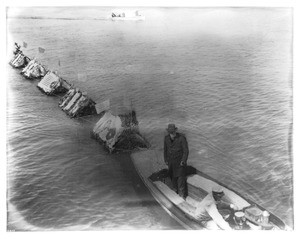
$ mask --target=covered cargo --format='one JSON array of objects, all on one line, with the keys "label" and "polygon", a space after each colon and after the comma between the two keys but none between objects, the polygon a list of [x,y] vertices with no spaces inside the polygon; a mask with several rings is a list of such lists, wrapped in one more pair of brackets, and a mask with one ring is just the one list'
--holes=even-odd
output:
[{"label": "covered cargo", "polygon": [[22,51],[19,50],[14,56],[12,60],[10,61],[10,65],[14,67],[14,68],[18,68],[25,67],[30,61],[30,59],[26,56],[24,55]]},{"label": "covered cargo", "polygon": [[46,75],[47,71],[44,66],[43,66],[34,59],[30,61],[26,67],[22,70],[21,74],[23,74],[26,78],[31,79],[35,79],[40,78]]},{"label": "covered cargo", "polygon": [[71,117],[77,117],[90,115],[97,114],[95,106],[96,104],[93,100],[88,97],[86,92],[81,92],[78,88],[74,89],[75,88],[70,88],[70,89],[61,100],[59,104],[59,107],[67,114]]},{"label": "covered cargo", "polygon": [[105,112],[104,114],[96,124],[93,129],[93,137],[102,143],[111,151],[113,151],[115,143],[116,143],[120,134],[121,134],[124,129],[122,126],[122,122],[120,117],[112,115],[110,112]]},{"label": "covered cargo", "polygon": [[71,85],[65,80],[58,76],[55,72],[49,71],[47,73],[38,84],[37,87],[43,92],[48,95],[51,95],[60,93],[64,93],[68,91],[71,87]]},{"label": "covered cargo", "polygon": [[133,150],[139,148],[147,148],[149,145],[145,139],[140,135],[138,127],[138,122],[136,118],[136,114],[134,110],[128,114],[120,115],[116,116],[112,115],[110,111],[105,111],[100,119],[96,124],[93,129],[92,133],[92,137],[104,144],[105,147],[111,152],[116,151],[120,151]]}]

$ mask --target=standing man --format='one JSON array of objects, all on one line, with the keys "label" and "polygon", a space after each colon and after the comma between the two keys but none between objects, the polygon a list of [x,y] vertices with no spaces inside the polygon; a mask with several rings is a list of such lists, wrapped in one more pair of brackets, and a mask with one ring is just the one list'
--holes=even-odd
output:
[{"label": "standing man", "polygon": [[186,174],[186,164],[188,157],[189,151],[187,141],[184,135],[177,132],[177,127],[173,124],[169,124],[167,130],[168,134],[164,140],[164,160],[167,165],[169,169],[169,173],[172,181],[173,188],[181,197],[185,199],[187,195]]}]

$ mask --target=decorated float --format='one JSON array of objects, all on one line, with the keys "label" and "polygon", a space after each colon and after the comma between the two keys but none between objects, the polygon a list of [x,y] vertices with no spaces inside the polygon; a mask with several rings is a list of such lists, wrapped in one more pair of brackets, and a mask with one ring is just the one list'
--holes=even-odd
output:
[{"label": "decorated float", "polygon": [[69,83],[65,80],[58,76],[56,72],[48,71],[47,73],[38,84],[37,87],[44,93],[48,95],[52,95],[61,93],[65,93],[69,90],[71,89],[71,84]]},{"label": "decorated float", "polygon": [[21,72],[22,75],[28,79],[38,79],[44,77],[47,73],[47,71],[45,67],[37,61],[34,59],[32,59],[23,69]]},{"label": "decorated float", "polygon": [[119,151],[129,151],[142,148],[148,148],[149,144],[144,137],[140,134],[137,120],[135,111],[132,111],[127,114],[122,114],[115,116],[110,111],[106,111],[102,112],[100,120],[96,124],[93,129],[92,133],[92,137],[94,138],[104,145],[110,152]]},{"label": "decorated float", "polygon": [[24,67],[30,62],[30,58],[24,55],[22,51],[20,50],[21,46],[16,43],[15,44],[15,48],[16,48],[13,53],[14,53],[14,57],[13,58],[10,62],[10,65],[15,68],[20,68]]},{"label": "decorated float", "polygon": [[59,106],[65,113],[71,117],[78,117],[97,114],[96,108],[95,106],[96,104],[92,99],[88,97],[86,92],[82,92],[77,88],[70,88],[69,90],[63,97],[60,101]]}]

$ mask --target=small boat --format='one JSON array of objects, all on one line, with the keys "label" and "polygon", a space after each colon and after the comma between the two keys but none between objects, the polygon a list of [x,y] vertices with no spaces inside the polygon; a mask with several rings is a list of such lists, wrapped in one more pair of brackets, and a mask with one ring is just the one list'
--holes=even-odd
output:
[{"label": "small boat", "polygon": [[56,94],[65,93],[71,88],[71,84],[69,83],[65,80],[58,76],[56,72],[48,71],[47,73],[41,80],[38,84],[37,86],[41,91],[47,95],[52,95]]},{"label": "small boat", "polygon": [[45,76],[47,73],[48,72],[44,66],[39,63],[34,59],[32,59],[22,70],[20,74],[21,74],[28,79],[39,79]]},{"label": "small boat", "polygon": [[115,116],[109,110],[100,113],[101,117],[94,127],[91,133],[91,137],[95,139],[102,144],[110,153],[115,152],[125,152],[131,151],[142,148],[148,148],[149,144],[139,132],[138,123],[135,111],[132,110],[126,114],[119,114]]},{"label": "small boat", "polygon": [[19,51],[10,62],[10,65],[14,67],[15,68],[20,68],[24,67],[30,62],[30,58],[28,58],[28,57],[24,55],[22,51]]},{"label": "small boat", "polygon": [[145,16],[140,15],[138,11],[134,11],[136,12],[112,12],[110,19],[114,21],[141,21],[145,20]]},{"label": "small boat", "polygon": [[[244,198],[239,193],[205,174],[190,166],[188,166],[187,186],[188,190],[188,195],[186,201],[182,198],[171,189],[171,181],[168,176],[167,170],[163,158],[162,153],[154,150],[146,150],[131,154],[132,161],[139,175],[153,196],[168,213],[187,229],[207,229],[204,223],[199,220],[195,215],[196,207],[201,200],[209,193],[210,193],[213,187],[220,186],[222,187],[225,194],[224,201],[236,205],[238,209],[235,214],[243,214],[248,230],[289,230],[289,228],[283,221],[273,214],[266,211],[263,207],[257,205],[250,200]],[[229,223],[230,225],[235,230],[241,229],[246,230],[235,223]],[[268,216],[267,220],[263,220],[263,216],[267,212]]]},{"label": "small boat", "polygon": [[96,108],[95,106],[96,104],[92,99],[87,96],[87,92],[81,92],[78,88],[74,89],[75,88],[70,88],[68,92],[64,95],[60,101],[59,106],[64,112],[72,118],[76,117],[80,117],[89,115],[93,115],[97,114]]},{"label": "small boat", "polygon": [[16,43],[15,44],[15,50],[13,52],[14,56],[12,60],[9,63],[12,67],[17,68],[22,68],[26,66],[31,60],[30,58],[25,55],[24,54],[21,49],[21,46]]}]

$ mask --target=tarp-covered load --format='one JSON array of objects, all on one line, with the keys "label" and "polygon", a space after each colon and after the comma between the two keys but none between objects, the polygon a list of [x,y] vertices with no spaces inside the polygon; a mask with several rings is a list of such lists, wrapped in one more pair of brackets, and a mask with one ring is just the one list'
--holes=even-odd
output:
[{"label": "tarp-covered load", "polygon": [[108,149],[111,152],[115,150],[132,150],[138,148],[147,148],[149,143],[143,138],[139,132],[138,125],[138,120],[137,122],[135,111],[133,111],[128,114],[120,115],[116,116],[112,115],[108,110],[104,114],[96,124],[93,130],[92,134],[94,138],[104,144]]},{"label": "tarp-covered load", "polygon": [[64,95],[59,104],[59,107],[67,114],[71,117],[77,117],[89,115],[97,114],[95,106],[96,104],[93,100],[88,97],[86,92],[81,92],[77,87],[76,89],[72,88]]},{"label": "tarp-covered load", "polygon": [[101,118],[96,124],[93,129],[93,134],[96,139],[105,144],[110,151],[112,151],[116,142],[117,141],[119,136],[122,132],[124,129],[122,126],[122,122],[120,117],[112,115],[110,112],[105,112],[105,113]]},{"label": "tarp-covered load", "polygon": [[48,71],[47,73],[38,84],[37,87],[43,92],[48,95],[51,95],[60,93],[64,93],[68,91],[71,87],[71,86],[67,81],[63,79],[53,72],[52,71]]},{"label": "tarp-covered load", "polygon": [[30,59],[26,56],[24,55],[22,51],[18,50],[20,51],[17,51],[14,57],[10,62],[10,65],[14,67],[14,68],[18,68],[25,67],[30,61]]},{"label": "tarp-covered load", "polygon": [[46,75],[47,71],[46,71],[45,67],[40,64],[34,59],[30,61],[26,67],[22,70],[21,74],[23,74],[26,78],[33,79],[40,78]]}]

